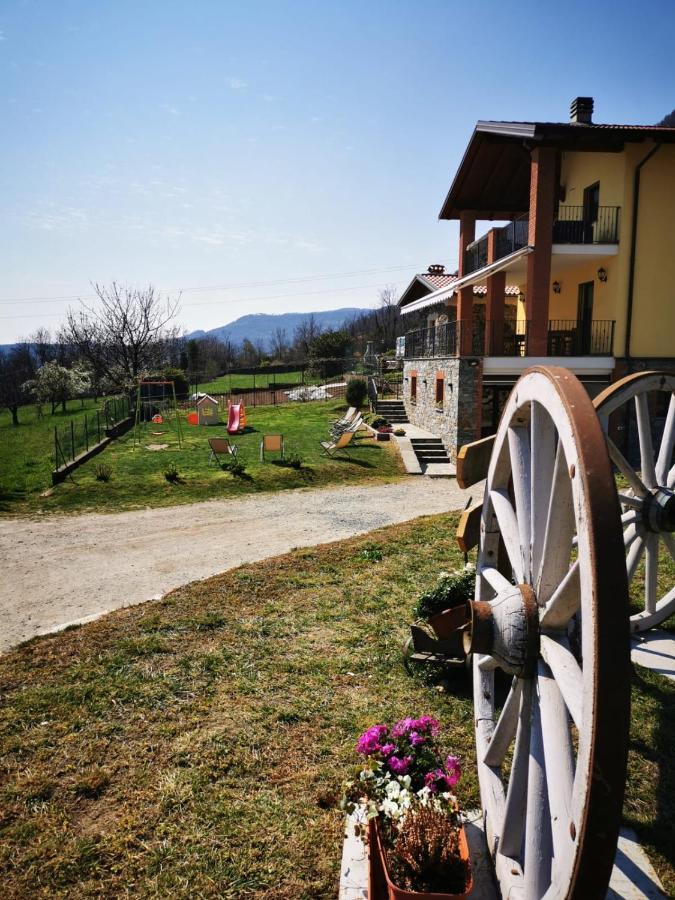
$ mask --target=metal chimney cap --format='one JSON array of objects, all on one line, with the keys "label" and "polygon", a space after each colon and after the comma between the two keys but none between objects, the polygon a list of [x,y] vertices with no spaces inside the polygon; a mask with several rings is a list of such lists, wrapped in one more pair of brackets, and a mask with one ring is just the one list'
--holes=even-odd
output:
[{"label": "metal chimney cap", "polygon": [[572,102],[570,106],[570,121],[574,123],[583,124],[592,124],[592,116],[594,108],[594,101],[592,97],[577,97]]}]

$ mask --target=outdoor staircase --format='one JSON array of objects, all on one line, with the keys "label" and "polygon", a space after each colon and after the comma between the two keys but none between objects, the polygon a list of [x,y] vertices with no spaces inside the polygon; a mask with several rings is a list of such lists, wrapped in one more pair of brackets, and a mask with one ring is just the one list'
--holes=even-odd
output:
[{"label": "outdoor staircase", "polygon": [[438,438],[411,438],[412,447],[423,471],[431,464],[449,464],[449,458],[446,450],[441,440]]},{"label": "outdoor staircase", "polygon": [[383,416],[393,425],[408,424],[408,419],[403,401],[395,399],[388,400],[382,399],[377,399],[375,406],[375,410],[377,414]]}]

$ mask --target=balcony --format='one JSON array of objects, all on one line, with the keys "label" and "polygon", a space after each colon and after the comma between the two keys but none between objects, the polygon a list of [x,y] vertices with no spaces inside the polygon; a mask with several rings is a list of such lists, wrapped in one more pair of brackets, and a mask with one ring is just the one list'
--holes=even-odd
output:
[{"label": "balcony", "polygon": [[[617,244],[619,239],[620,207],[611,206],[599,207],[591,214],[585,211],[583,206],[559,206],[553,226],[553,243],[573,245]],[[528,245],[529,220],[527,216],[523,216],[495,230],[495,257],[493,261],[499,260]],[[466,275],[482,268],[488,264],[488,233],[466,247],[464,262],[464,274]]]},{"label": "balcony", "polygon": [[[551,357],[612,356],[615,320],[595,320],[591,322],[572,320],[550,320],[548,324],[547,353]],[[504,320],[506,321],[473,322],[471,356],[487,356],[525,357],[529,355],[528,346],[529,321]],[[405,335],[404,359],[457,356],[464,322],[458,321],[431,328],[410,332]]]}]

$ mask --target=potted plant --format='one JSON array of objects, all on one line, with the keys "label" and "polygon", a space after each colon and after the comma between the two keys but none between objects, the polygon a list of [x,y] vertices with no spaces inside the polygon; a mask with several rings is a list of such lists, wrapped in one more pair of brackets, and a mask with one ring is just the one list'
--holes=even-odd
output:
[{"label": "potted plant", "polygon": [[472,886],[468,846],[454,789],[461,775],[461,766],[458,757],[442,754],[438,740],[440,729],[438,721],[429,716],[402,719],[393,726],[375,725],[362,734],[355,749],[365,758],[365,764],[354,779],[345,783],[343,806],[348,812],[356,812],[362,828],[366,825],[369,853],[369,898],[447,900],[465,898]]},{"label": "potted plant", "polygon": [[380,425],[377,429],[376,440],[381,441],[388,441],[393,431],[392,425]]}]

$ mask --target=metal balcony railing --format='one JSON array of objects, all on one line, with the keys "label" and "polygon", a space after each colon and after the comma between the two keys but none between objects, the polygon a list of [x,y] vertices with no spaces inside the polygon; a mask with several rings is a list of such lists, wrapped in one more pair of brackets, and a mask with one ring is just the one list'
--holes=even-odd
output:
[{"label": "metal balcony railing", "polygon": [[[547,352],[549,356],[612,356],[615,320],[595,320],[591,322],[572,320],[550,320],[548,324]],[[469,354],[475,356],[508,356],[525,357],[529,355],[529,342],[530,322],[525,320],[482,321],[475,319],[471,327],[472,334]],[[462,331],[468,326],[462,320],[431,328],[406,333],[404,355],[406,359],[420,358],[449,357],[460,355]]]}]

